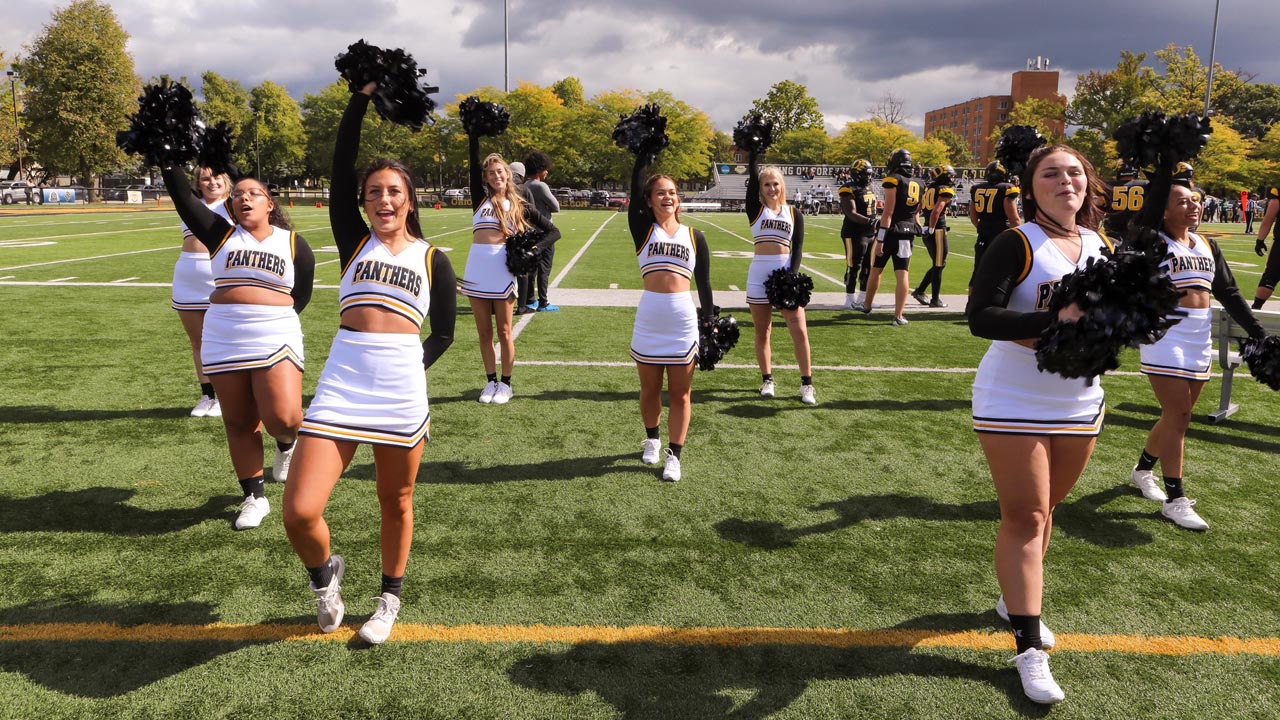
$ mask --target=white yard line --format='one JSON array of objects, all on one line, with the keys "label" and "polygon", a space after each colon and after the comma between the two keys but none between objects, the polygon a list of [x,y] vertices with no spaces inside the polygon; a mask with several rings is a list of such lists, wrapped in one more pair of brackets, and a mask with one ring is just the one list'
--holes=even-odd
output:
[{"label": "white yard line", "polygon": [[[754,245],[753,241],[725,228],[718,224],[706,219],[691,216],[691,219],[698,220],[713,226],[724,232],[745,242]],[[801,268],[838,286],[843,287],[845,281],[836,279],[824,273],[818,271],[806,264],[802,264]]]},{"label": "white yard line", "polygon": [[60,284],[65,281],[74,280],[78,278],[78,276],[70,276],[62,278],[53,279],[46,282],[53,284]]},{"label": "white yard line", "polygon": [[[17,241],[29,242],[36,241],[53,240],[73,238],[79,238],[102,235],[135,233],[150,230],[162,226],[158,224],[149,228],[137,228],[117,230],[86,233],[78,233],[65,235],[19,238],[13,238],[9,239],[10,242]],[[175,225],[175,235],[177,229]]]},{"label": "white yard line", "polygon": [[134,276],[132,277],[124,278],[112,281],[109,281],[113,284],[122,283],[126,283],[131,281],[140,279],[140,276]]},{"label": "white yard line", "polygon": [[0,267],[0,271],[5,271],[38,267],[75,262],[108,258],[164,251],[181,250],[181,245],[167,247],[117,253],[79,258],[75,258],[22,265],[5,267]]},{"label": "white yard line", "polygon": [[550,288],[558,288],[561,282],[576,263],[585,253],[605,227],[616,217],[622,213],[611,213],[597,229],[580,249],[562,269],[560,273],[552,280]]},{"label": "white yard line", "polygon": [[[936,374],[971,374],[977,372],[975,368],[888,367],[833,365],[812,365],[813,370],[841,372],[931,373]],[[525,366],[561,366],[584,367],[635,367],[635,362],[615,361],[539,361],[517,360],[514,364]],[[752,364],[719,363],[716,369],[757,370],[759,366]],[[1134,371],[1113,371],[1106,374],[1110,376],[1141,376],[1142,373]],[[793,364],[773,364],[774,368],[788,370],[798,370],[798,366]]]}]

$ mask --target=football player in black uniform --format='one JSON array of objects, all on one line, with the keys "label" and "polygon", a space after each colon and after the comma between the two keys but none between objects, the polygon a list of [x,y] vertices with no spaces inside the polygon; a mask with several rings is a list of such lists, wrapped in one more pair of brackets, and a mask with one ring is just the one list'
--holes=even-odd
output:
[{"label": "football player in black uniform", "polygon": [[892,325],[905,325],[908,321],[902,316],[909,285],[908,271],[913,239],[921,231],[917,220],[922,194],[921,182],[911,177],[913,162],[910,152],[904,149],[896,149],[886,164],[886,176],[883,181],[884,203],[878,224],[872,268],[868,281],[865,301],[860,309],[865,313],[870,313],[884,267],[892,260],[895,278],[895,311]]},{"label": "football player in black uniform", "polygon": [[[955,170],[951,165],[943,165],[933,169],[930,184],[925,190],[921,204],[926,214],[923,241],[933,263],[918,288],[912,293],[912,297],[922,304],[937,308],[947,307],[939,298],[942,272],[945,267],[949,248],[947,236],[947,210],[955,196],[954,180]],[[932,285],[931,299],[926,300],[924,290]]]},{"label": "football player in black uniform", "polygon": [[855,309],[861,305],[866,288],[870,267],[869,245],[874,235],[877,200],[870,186],[872,166],[867,159],[859,159],[851,164],[850,179],[839,187],[840,206],[844,219],[841,230],[841,235],[844,245],[846,260],[845,282],[846,298],[844,308]]},{"label": "football player in black uniform", "polygon": [[[1255,252],[1259,256],[1267,255],[1267,259],[1262,277],[1256,290],[1252,306],[1253,309],[1261,309],[1267,300],[1271,297],[1277,283],[1280,279],[1280,248],[1280,225],[1277,221],[1277,215],[1280,210],[1280,188],[1273,186],[1268,189],[1267,206],[1256,236]],[[1266,239],[1268,232],[1272,232],[1273,242],[1269,255],[1267,251]]]},{"label": "football player in black uniform", "polygon": [[1111,191],[1111,202],[1104,224],[1104,228],[1107,234],[1117,244],[1124,242],[1130,221],[1142,210],[1144,197],[1148,184],[1147,180],[1138,178],[1138,169],[1121,159],[1116,165],[1115,179]]},{"label": "football player in black uniform", "polygon": [[[1017,201],[1020,191],[1018,186],[1010,182],[1006,168],[997,161],[992,161],[985,169],[984,182],[974,184],[971,188],[971,197],[968,209],[968,215],[976,230],[977,238],[975,244],[974,267],[975,273],[986,248],[992,239],[1006,229],[1018,226],[1022,222],[1017,209]],[[972,288],[972,274],[968,285]]]}]

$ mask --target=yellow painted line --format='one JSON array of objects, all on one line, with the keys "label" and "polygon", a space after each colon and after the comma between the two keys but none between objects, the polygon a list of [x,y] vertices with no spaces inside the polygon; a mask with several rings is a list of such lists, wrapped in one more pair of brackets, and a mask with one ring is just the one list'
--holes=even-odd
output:
[{"label": "yellow painted line", "polygon": [[[396,642],[582,644],[649,643],[667,645],[743,647],[767,645],[820,646],[838,648],[873,647],[938,647],[977,650],[1013,650],[1012,638],[1008,633],[890,629],[875,630],[818,628],[611,626],[479,625],[453,626],[403,623],[396,626],[391,640]],[[0,642],[209,642],[350,641],[355,631],[346,626],[331,634],[320,633],[314,625],[280,624],[164,624],[120,625],[104,623],[49,623],[21,625],[0,625]],[[1058,633],[1056,652],[1112,652],[1153,655],[1188,655],[1200,654],[1280,656],[1280,638],[1108,635]]]}]

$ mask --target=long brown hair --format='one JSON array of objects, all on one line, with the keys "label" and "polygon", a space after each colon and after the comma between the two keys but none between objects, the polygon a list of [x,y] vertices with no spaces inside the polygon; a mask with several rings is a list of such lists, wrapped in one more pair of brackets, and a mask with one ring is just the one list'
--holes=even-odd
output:
[{"label": "long brown hair", "polygon": [[676,222],[680,223],[680,203],[678,191],[678,185],[671,176],[663,174],[657,174],[649,177],[643,187],[642,197],[646,202],[643,211],[656,220],[652,207],[647,202],[655,187],[658,182],[664,179],[671,181],[677,188],[677,203],[675,213]]},{"label": "long brown hair", "polygon": [[400,174],[407,188],[410,207],[405,224],[409,233],[413,238],[420,239],[424,238],[421,226],[415,185],[410,170],[401,162],[393,159],[385,158],[372,160],[364,169],[359,177],[359,196],[362,206],[365,193],[367,181],[372,174],[384,170],[390,170]]},{"label": "long brown hair", "polygon": [[1032,152],[1021,177],[1021,183],[1024,213],[1026,219],[1059,231],[1066,231],[1046,215],[1039,213],[1034,194],[1034,177],[1037,169],[1047,156],[1055,152],[1064,152],[1077,159],[1084,170],[1086,179],[1086,196],[1075,216],[1076,224],[1081,227],[1096,231],[1104,215],[1098,199],[1107,197],[1106,188],[1089,161],[1078,151],[1070,146],[1056,144],[1039,148]]},{"label": "long brown hair", "polygon": [[[482,176],[492,163],[501,163],[507,169],[508,179],[505,189],[500,197],[494,195],[486,180],[484,185],[492,200],[494,212],[506,234],[512,234],[526,231],[530,227],[524,216],[524,201],[517,187],[509,166],[499,153],[492,153],[485,157],[481,165]],[[501,200],[508,200],[507,206],[504,210]]]}]

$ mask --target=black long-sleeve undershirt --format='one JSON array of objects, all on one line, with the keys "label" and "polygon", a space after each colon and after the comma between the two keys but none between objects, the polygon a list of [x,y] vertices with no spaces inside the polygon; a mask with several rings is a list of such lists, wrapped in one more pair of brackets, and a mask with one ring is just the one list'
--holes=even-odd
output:
[{"label": "black long-sleeve undershirt", "polygon": [[485,199],[487,194],[483,182],[479,156],[479,136],[469,136],[468,140],[469,162],[469,180],[473,214],[478,209]]},{"label": "black long-sleeve undershirt", "polygon": [[456,275],[445,252],[437,249],[433,257],[431,273],[432,278],[429,291],[430,305],[428,316],[430,332],[422,345],[424,353],[423,362],[425,368],[429,368],[453,344],[456,322]]},{"label": "black long-sleeve undershirt", "polygon": [[[638,155],[633,170],[631,186],[631,196],[628,209],[628,223],[637,254],[647,240],[654,222],[651,212],[647,210],[641,180],[649,164],[649,159],[643,155]],[[704,234],[698,230],[691,230],[696,260],[693,273],[699,299],[700,313],[704,320],[715,317],[715,309],[710,280],[710,251]]]},{"label": "black long-sleeve undershirt", "polygon": [[1009,341],[1038,338],[1053,321],[1054,314],[1048,311],[1020,312],[1007,309],[1009,298],[1020,274],[1028,261],[1026,245],[1019,234],[1007,229],[992,240],[975,272],[968,307],[969,328],[972,334],[985,339]]},{"label": "black long-sleeve undershirt", "polygon": [[[178,214],[196,239],[212,253],[235,227],[209,208],[193,194],[185,173],[174,167],[161,169],[167,191],[173,201]],[[302,235],[294,232],[294,283],[290,292],[295,312],[300,314],[310,302],[313,288],[315,263],[313,251]]]},{"label": "black long-sleeve undershirt", "polygon": [[1242,295],[1231,271],[1216,242],[1205,238],[1209,244],[1215,264],[1215,273],[1211,288],[1211,294],[1223,307],[1234,321],[1244,329],[1253,338],[1261,338],[1265,336],[1265,331],[1254,315],[1249,304]]}]

